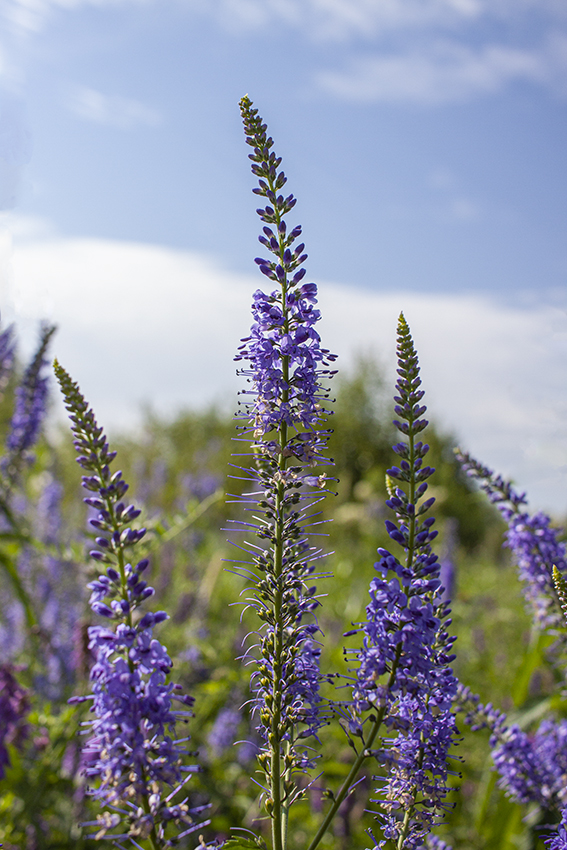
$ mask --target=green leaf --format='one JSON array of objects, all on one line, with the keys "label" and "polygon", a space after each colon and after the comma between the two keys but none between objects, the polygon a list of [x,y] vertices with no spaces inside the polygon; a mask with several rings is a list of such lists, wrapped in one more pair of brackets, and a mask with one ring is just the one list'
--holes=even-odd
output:
[{"label": "green leaf", "polygon": [[228,850],[258,850],[259,847],[262,850],[267,850],[267,846],[264,840],[258,836],[249,837],[241,836],[235,836],[230,838],[223,844],[223,848],[228,848]]}]

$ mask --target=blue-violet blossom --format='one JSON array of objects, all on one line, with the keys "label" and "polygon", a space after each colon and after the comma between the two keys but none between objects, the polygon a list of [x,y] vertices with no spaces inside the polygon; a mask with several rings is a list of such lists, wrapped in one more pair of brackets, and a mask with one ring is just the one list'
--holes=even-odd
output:
[{"label": "blue-violet blossom", "polygon": [[553,584],[552,570],[555,565],[561,575],[567,575],[567,554],[565,544],[559,539],[560,531],[552,527],[550,517],[541,512],[531,515],[521,507],[526,504],[525,494],[518,494],[510,484],[464,452],[458,451],[457,458],[468,475],[478,481],[492,503],[496,505],[509,526],[506,535],[506,545],[511,551],[518,568],[525,598],[532,612],[536,625],[543,630],[560,626],[563,621]]},{"label": "blue-violet blossom", "polygon": [[459,685],[457,702],[464,714],[464,720],[475,731],[484,728],[490,729],[490,744],[495,767],[499,774],[499,785],[508,796],[520,803],[536,803],[544,810],[559,812],[567,805],[567,788],[564,783],[567,772],[567,720],[556,721],[545,719],[534,733],[528,733],[516,724],[508,725],[506,715],[491,704],[483,705],[478,696],[472,693],[469,688]]},{"label": "blue-violet blossom", "polygon": [[111,473],[110,466],[115,456],[79,389],[62,367],[56,363],[55,369],[72,423],[79,463],[86,472],[82,479],[83,487],[92,494],[84,501],[99,512],[90,522],[99,535],[90,556],[105,569],[96,581],[89,583],[91,610],[113,624],[114,628],[98,625],[89,628],[89,646],[96,658],[91,674],[94,721],[90,721],[91,736],[82,751],[86,777],[97,782],[91,793],[106,809],[94,824],[97,828],[94,838],[107,838],[119,844],[127,840],[139,848],[137,841],[148,839],[152,850],[172,846],[204,824],[194,821],[202,808],[190,810],[185,799],[177,803],[171,802],[186,779],[197,767],[183,765],[183,757],[188,753],[183,740],[174,739],[176,722],[191,715],[190,711],[171,708],[174,698],[189,707],[194,701],[166,679],[173,665],[164,646],[153,637],[153,627],[168,618],[164,611],[140,613],[139,608],[154,592],[141,577],[148,565],[147,558],[131,564],[129,553],[144,536],[145,529],[136,529],[132,524],[141,511],[123,501],[128,487],[119,471]]},{"label": "blue-violet blossom", "polygon": [[[317,514],[308,514],[327,491],[328,478],[322,468],[331,462],[323,455],[330,432],[324,425],[328,390],[320,383],[335,374],[329,367],[336,357],[323,347],[315,327],[320,318],[315,283],[304,283],[304,244],[296,244],[301,234],[301,227],[288,228],[284,217],[296,205],[295,197],[277,194],[287,181],[260,117],[247,96],[240,103],[253,172],[260,180],[253,192],[266,198],[269,204],[256,211],[265,225],[259,241],[274,257],[255,259],[271,288],[254,292],[252,309],[254,322],[249,336],[243,341],[236,359],[249,362],[239,373],[247,378],[250,386],[241,394],[246,397],[238,415],[242,440],[251,442],[255,468],[238,468],[253,489],[238,499],[256,514],[252,523],[238,522],[239,529],[254,533],[263,545],[245,544],[244,548],[252,557],[240,571],[255,582],[250,603],[264,624],[259,636],[259,655],[252,681],[255,710],[265,744],[258,758],[268,780],[263,801],[272,819],[274,848],[285,846],[285,825],[288,808],[305,790],[295,782],[294,773],[307,770],[314,760],[311,751],[303,742],[326,721],[320,710],[319,681],[319,650],[315,638],[318,628],[315,620],[305,618],[318,607],[313,581],[316,561],[322,553],[308,540],[308,533],[317,523]],[[254,648],[249,648],[247,658],[254,656]]]},{"label": "blue-violet blossom", "polygon": [[48,378],[44,371],[48,364],[46,354],[50,340],[56,329],[54,326],[42,325],[39,346],[31,362],[26,369],[20,385],[15,389],[15,406],[6,443],[7,454],[2,460],[2,468],[7,486],[10,486],[16,478],[23,462],[29,457],[29,451],[36,441],[47,409],[48,389]]},{"label": "blue-violet blossom", "polygon": [[[452,705],[456,692],[457,682],[449,665],[454,658],[451,649],[454,639],[447,634],[449,604],[443,601],[438,559],[430,546],[437,533],[431,529],[435,519],[424,517],[434,502],[433,498],[423,500],[427,490],[427,480],[435,470],[422,463],[430,447],[415,438],[426,428],[418,361],[408,326],[402,313],[398,326],[398,376],[395,412],[399,418],[393,423],[405,438],[393,447],[400,460],[400,465],[387,470],[390,497],[386,504],[395,512],[397,522],[386,521],[388,535],[405,552],[403,561],[386,549],[379,549],[380,560],[375,566],[378,574],[371,582],[367,619],[358,629],[364,636],[363,649],[351,651],[358,660],[351,710],[350,733],[362,738],[361,750],[372,752],[386,772],[380,779],[378,803],[383,811],[379,816],[383,837],[376,847],[384,847],[389,839],[398,848],[420,848],[446,806],[449,749],[455,741],[456,729]],[[388,727],[392,735],[382,739],[378,749],[372,749],[381,723]],[[368,731],[361,720],[368,711],[372,722]]]}]

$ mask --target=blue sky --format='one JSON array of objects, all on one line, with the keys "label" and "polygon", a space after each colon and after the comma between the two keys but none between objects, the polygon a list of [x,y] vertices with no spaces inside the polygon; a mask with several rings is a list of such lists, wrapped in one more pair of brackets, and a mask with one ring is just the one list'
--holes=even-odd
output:
[{"label": "blue sky", "polygon": [[[159,257],[188,270],[206,286],[212,273],[235,291],[254,273],[258,228],[237,103],[248,92],[269,124],[294,193],[309,253],[309,275],[362,305],[367,294],[379,310],[394,297],[425,311],[422,295],[436,305],[422,331],[437,343],[439,356],[459,361],[460,353],[448,351],[442,334],[451,326],[451,346],[476,332],[482,351],[469,347],[462,380],[502,404],[497,429],[487,407],[485,419],[460,432],[515,477],[525,475],[543,495],[551,474],[558,478],[553,497],[567,508],[567,430],[559,424],[565,410],[555,392],[538,427],[519,414],[539,397],[538,369],[546,371],[544,385],[564,377],[558,353],[564,354],[567,298],[567,3],[557,0],[0,0],[0,193],[5,241],[12,234],[15,248],[5,250],[5,316],[18,318],[24,331],[44,312],[62,324],[58,343],[70,369],[84,374],[94,400],[104,396],[95,363],[124,357],[134,370],[137,359],[102,313],[90,309],[98,287],[85,265],[104,274],[103,258],[112,256],[123,272],[119,311],[122,329],[136,313],[156,362],[156,386],[141,378],[122,405],[128,411],[142,399],[170,408],[220,396],[228,386],[219,370],[200,382],[184,373],[187,386],[161,398],[160,370],[177,379],[180,363],[159,361],[160,338],[169,324],[152,322],[156,304],[175,313],[179,290],[160,291]],[[375,340],[353,322],[343,355],[346,361],[358,342],[387,356],[394,338]],[[137,285],[137,260],[148,246],[160,246],[152,261],[156,278]],[[433,392],[447,397],[438,412],[454,428],[449,409],[459,375],[442,387],[433,375]],[[518,458],[512,459],[504,432],[521,418],[523,430],[514,436]],[[83,328],[80,343],[62,323],[73,324],[72,302]],[[537,463],[554,447],[543,483],[535,480]],[[465,303],[475,327],[455,333],[454,322],[466,320]],[[127,304],[146,297],[147,314]],[[73,296],[64,280],[77,280]]]},{"label": "blue sky", "polygon": [[429,291],[552,289],[564,287],[567,274],[567,170],[564,159],[567,146],[567,3],[540,0],[338,0],[129,0],[106,2],[5,0],[4,49],[7,109],[18,114],[32,152],[16,200],[21,211],[50,219],[61,232],[150,242],[215,253],[232,269],[247,270],[255,247],[255,225],[237,106],[241,94],[249,93],[267,120],[282,152],[309,242],[312,274],[379,290],[407,289]]}]

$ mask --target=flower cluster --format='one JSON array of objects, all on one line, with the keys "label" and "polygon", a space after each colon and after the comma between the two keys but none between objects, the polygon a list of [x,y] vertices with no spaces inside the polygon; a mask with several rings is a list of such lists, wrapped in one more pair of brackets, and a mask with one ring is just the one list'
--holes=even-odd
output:
[{"label": "flower cluster", "polygon": [[545,843],[550,850],[567,850],[567,809],[565,809],[562,815],[562,819],[555,834],[547,839]]},{"label": "flower cluster", "polygon": [[63,526],[61,504],[63,496],[63,487],[60,482],[44,473],[45,483],[35,505],[30,505],[28,512],[29,521],[33,528],[36,545],[29,545],[24,548],[18,560],[18,569],[25,577],[27,586],[33,587],[34,606],[37,613],[37,631],[40,638],[40,650],[44,668],[34,676],[34,689],[50,700],[61,699],[73,687],[78,660],[77,647],[78,625],[84,606],[84,589],[76,579],[77,569],[63,545],[65,530]]},{"label": "flower cluster", "polygon": [[562,575],[567,574],[567,553],[565,545],[559,538],[560,532],[552,527],[550,518],[544,513],[529,514],[521,508],[526,503],[525,494],[517,494],[510,483],[504,480],[460,450],[456,456],[467,474],[479,482],[491,501],[497,506],[508,525],[506,544],[510,549],[517,564],[525,598],[540,629],[558,628],[562,621],[561,613],[553,585],[552,570],[555,565]]},{"label": "flower cluster", "polygon": [[[147,558],[131,565],[128,552],[144,537],[145,530],[131,526],[141,511],[123,501],[128,487],[119,471],[111,473],[110,466],[115,456],[77,386],[57,362],[55,369],[72,423],[79,463],[86,473],[82,478],[83,487],[92,494],[84,501],[99,512],[90,522],[98,533],[91,557],[106,569],[90,586],[92,611],[116,625],[114,629],[96,625],[89,629],[89,647],[97,658],[91,672],[92,697],[79,697],[74,700],[92,699],[95,718],[91,723],[91,736],[83,750],[86,776],[99,781],[92,793],[106,809],[95,823],[98,828],[95,837],[121,842],[128,839],[137,847],[137,839],[149,839],[152,848],[169,847],[201,826],[194,818],[202,809],[190,809],[185,799],[180,803],[171,802],[195,767],[182,765],[183,756],[188,754],[184,740],[175,740],[175,723],[190,716],[189,710],[173,710],[173,699],[189,707],[193,700],[166,679],[173,665],[164,647],[153,636],[153,627],[168,618],[165,612],[148,612],[140,616],[139,608],[154,592],[141,577],[148,565]],[[168,839],[166,832],[171,825],[177,833]],[[165,786],[173,789],[166,797]],[[120,824],[122,832],[113,832]]]},{"label": "flower cluster", "polygon": [[[255,261],[274,289],[254,293],[252,309],[254,322],[249,336],[242,342],[236,360],[249,362],[240,372],[250,382],[238,415],[242,440],[251,441],[255,467],[241,469],[253,490],[239,499],[255,514],[255,523],[237,523],[241,530],[255,533],[263,545],[245,544],[245,550],[252,556],[251,569],[240,570],[249,578],[253,574],[255,586],[250,601],[264,625],[260,635],[258,664],[252,679],[259,730],[266,744],[258,759],[269,781],[265,796],[266,809],[275,818],[302,793],[294,781],[294,771],[308,769],[313,759],[303,742],[307,736],[316,734],[324,719],[319,709],[319,650],[315,638],[318,626],[305,618],[318,606],[313,581],[316,561],[322,553],[308,541],[308,533],[316,523],[316,514],[308,514],[326,492],[327,477],[321,467],[330,463],[323,454],[330,432],[324,426],[328,390],[320,383],[335,374],[329,367],[335,358],[322,344],[315,326],[319,319],[316,284],[304,282],[304,244],[295,244],[301,235],[301,227],[288,228],[284,217],[296,204],[294,197],[277,194],[287,181],[261,118],[247,97],[240,102],[253,173],[259,177],[259,186],[253,191],[267,199],[268,205],[256,211],[265,224],[260,241],[274,259],[259,258]],[[282,846],[280,823],[274,826],[275,848]]]},{"label": "flower cluster", "polygon": [[[380,560],[375,566],[378,574],[371,582],[367,619],[358,629],[365,636],[362,649],[353,651],[358,661],[353,696],[351,729],[363,738],[364,747],[370,749],[382,722],[396,735],[382,741],[382,747],[374,752],[379,762],[387,771],[378,790],[384,840],[377,845],[382,848],[387,840],[395,841],[397,847],[419,848],[442,812],[447,791],[448,753],[456,735],[455,719],[452,709],[457,683],[451,669],[453,639],[447,631],[449,609],[442,598],[443,588],[439,579],[440,564],[430,545],[438,532],[431,529],[435,519],[425,516],[434,502],[433,498],[424,499],[433,469],[423,463],[429,447],[416,437],[426,428],[418,360],[407,323],[401,314],[398,326],[398,375],[395,413],[399,418],[393,423],[406,438],[393,447],[401,463],[388,471],[390,497],[386,504],[395,512],[397,522],[386,521],[389,537],[401,547],[405,555],[403,562],[387,550],[379,548]],[[357,718],[371,710],[373,722],[366,740],[364,727]]]},{"label": "flower cluster", "polygon": [[[490,742],[494,764],[499,774],[499,785],[509,797],[520,803],[534,803],[547,811],[566,812],[567,794],[565,779],[567,772],[567,720],[555,722],[550,719],[544,720],[533,734],[528,733],[515,724],[507,725],[506,715],[489,704],[483,706],[478,696],[472,693],[469,688],[459,686],[457,702],[464,713],[465,722],[475,730],[487,728],[491,731]],[[563,825],[550,841],[553,850],[562,850],[565,831]]]},{"label": "flower cluster", "polygon": [[2,462],[2,470],[8,485],[14,482],[23,463],[28,455],[29,451],[36,441],[46,412],[48,392],[48,377],[43,373],[48,364],[46,356],[48,345],[56,329],[54,326],[43,325],[41,330],[40,343],[35,355],[25,372],[22,380],[15,393],[15,407],[6,444],[7,453]]}]

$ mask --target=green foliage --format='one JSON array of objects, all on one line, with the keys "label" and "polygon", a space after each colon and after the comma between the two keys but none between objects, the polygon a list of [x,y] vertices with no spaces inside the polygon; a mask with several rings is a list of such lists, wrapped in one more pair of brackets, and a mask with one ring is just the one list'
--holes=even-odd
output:
[{"label": "green foliage", "polygon": [[66,707],[60,713],[58,708],[45,703],[41,710],[33,709],[27,717],[29,732],[23,748],[10,747],[11,764],[0,784],[0,840],[6,850],[21,848],[36,848],[40,850],[61,850],[71,847],[84,850],[92,844],[83,840],[79,824],[84,818],[85,813],[83,801],[84,792],[75,780],[78,756],[77,738],[79,727],[76,708]]}]

